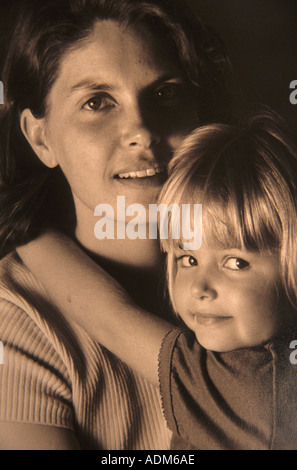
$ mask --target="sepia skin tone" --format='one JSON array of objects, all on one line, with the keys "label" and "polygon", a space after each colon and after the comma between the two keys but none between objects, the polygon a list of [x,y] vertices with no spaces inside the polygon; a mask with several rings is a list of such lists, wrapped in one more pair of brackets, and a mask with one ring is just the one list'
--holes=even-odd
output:
[{"label": "sepia skin tone", "polygon": [[[164,180],[162,173],[151,177],[122,179],[118,175],[164,167],[186,134],[197,125],[196,109],[176,57],[163,38],[155,37],[143,28],[141,32],[122,28],[114,21],[97,21],[90,36],[64,55],[61,61],[59,73],[48,96],[46,117],[37,120],[27,108],[21,115],[22,131],[39,159],[50,168],[60,165],[71,187],[77,216],[76,239],[89,253],[97,257],[104,266],[113,263],[123,270],[118,270],[123,281],[133,287],[133,282],[127,273],[132,266],[136,278],[141,278],[141,273],[152,273],[153,282],[140,282],[139,291],[133,294],[147,306],[155,290],[160,264],[158,240],[110,240],[98,241],[94,236],[94,209],[100,202],[115,206],[117,195],[126,196],[126,204],[141,203],[146,207],[151,203],[155,203]],[[79,449],[78,442],[71,431],[48,426],[12,423],[0,423],[0,446],[4,449]]]}]

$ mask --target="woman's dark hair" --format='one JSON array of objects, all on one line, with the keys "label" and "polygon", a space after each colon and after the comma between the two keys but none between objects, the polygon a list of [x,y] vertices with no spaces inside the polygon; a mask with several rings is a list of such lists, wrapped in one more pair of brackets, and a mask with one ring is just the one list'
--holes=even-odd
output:
[{"label": "woman's dark hair", "polygon": [[60,62],[63,55],[91,33],[96,20],[113,19],[125,26],[135,27],[144,24],[157,34],[165,34],[175,48],[181,67],[189,81],[196,89],[197,102],[202,124],[215,121],[222,121],[227,118],[231,95],[228,89],[231,77],[229,63],[220,40],[197,19],[183,0],[42,0],[21,0],[16,3],[17,16],[12,28],[11,36],[8,40],[6,59],[3,65],[1,77],[4,84],[5,102],[0,108],[0,251],[2,256],[16,246],[27,242],[46,226],[57,226],[65,230],[74,228],[74,211],[72,197],[66,180],[59,169],[50,170],[41,163],[25,139],[20,128],[20,113],[28,107],[37,118],[45,117],[46,109],[46,98],[57,76]]}]

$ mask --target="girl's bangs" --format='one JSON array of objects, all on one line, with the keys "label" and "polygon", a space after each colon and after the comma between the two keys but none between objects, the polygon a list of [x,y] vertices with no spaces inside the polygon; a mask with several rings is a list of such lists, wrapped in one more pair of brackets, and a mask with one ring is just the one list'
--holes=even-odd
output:
[{"label": "girl's bangs", "polygon": [[[178,233],[177,225],[180,224],[182,204],[191,204],[191,216],[194,212],[193,204],[202,204],[202,228],[203,236],[207,237],[207,232],[211,234],[220,245],[225,248],[235,248],[261,252],[266,251],[274,251],[280,247],[282,236],[282,224],[279,218],[277,209],[265,192],[256,187],[252,188],[245,192],[241,185],[237,187],[229,183],[225,184],[216,180],[212,181],[200,177],[190,178],[186,184],[179,182],[169,196],[161,200],[168,205],[175,204],[179,207],[179,211],[174,211],[169,214],[168,221],[169,226],[167,239],[160,240],[162,251],[168,252],[180,250],[186,241],[182,235],[182,229],[180,238],[173,238],[172,234]],[[193,216],[191,217],[191,232],[195,231]]]}]

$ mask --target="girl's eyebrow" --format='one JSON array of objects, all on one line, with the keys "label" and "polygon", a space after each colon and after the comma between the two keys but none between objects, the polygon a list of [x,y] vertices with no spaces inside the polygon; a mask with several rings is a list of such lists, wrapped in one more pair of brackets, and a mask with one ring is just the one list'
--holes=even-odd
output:
[{"label": "girl's eyebrow", "polygon": [[232,251],[237,252],[240,254],[246,254],[251,252],[251,250],[248,250],[238,246],[230,245],[231,246],[226,246],[222,247],[221,251],[226,252]]},{"label": "girl's eyebrow", "polygon": [[172,244],[173,251],[178,252],[182,252],[186,251],[184,250],[182,242],[179,239],[178,243],[177,241]]}]

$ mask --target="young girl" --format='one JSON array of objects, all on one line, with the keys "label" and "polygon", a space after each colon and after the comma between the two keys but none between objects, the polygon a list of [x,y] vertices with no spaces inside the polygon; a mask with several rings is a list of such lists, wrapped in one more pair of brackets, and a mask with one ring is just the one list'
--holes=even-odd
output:
[{"label": "young girl", "polygon": [[[296,280],[297,262],[294,244],[297,236],[297,161],[295,149],[271,114],[254,116],[245,126],[211,125],[200,128],[188,137],[170,164],[169,178],[160,196],[160,202],[166,204],[203,204],[202,247],[193,251],[185,250],[185,238],[161,240],[162,247],[167,253],[168,288],[173,308],[184,323],[179,329],[143,311],[131,301],[123,288],[69,240],[57,234],[46,234],[19,251],[24,261],[43,284],[48,294],[66,318],[77,322],[97,340],[154,383],[159,382],[165,416],[173,434],[172,449],[297,449],[297,376],[294,365],[290,363],[290,342],[297,338],[296,320],[297,290]],[[172,228],[175,222],[173,214],[170,221]]]}]

